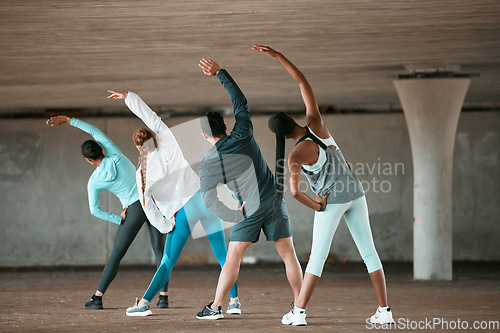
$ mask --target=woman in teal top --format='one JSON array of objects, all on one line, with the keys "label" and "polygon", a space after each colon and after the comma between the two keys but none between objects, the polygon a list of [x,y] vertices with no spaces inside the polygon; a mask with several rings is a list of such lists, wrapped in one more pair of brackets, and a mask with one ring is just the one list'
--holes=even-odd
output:
[{"label": "woman in teal top", "polygon": [[[136,169],[132,163],[108,137],[96,127],[80,120],[61,115],[49,119],[46,123],[52,126],[57,126],[67,123],[84,131],[91,135],[95,140],[86,140],[81,147],[82,154],[87,161],[96,167],[88,182],[88,193],[89,205],[91,213],[98,218],[118,224],[119,226],[115,239],[113,250],[104,268],[98,288],[91,300],[84,305],[84,309],[103,309],[102,297],[109,285],[116,276],[120,262],[145,221],[150,232],[152,247],[156,257],[157,265],[161,263],[164,242],[162,234],[149,223],[140,203],[135,178]],[[121,202],[124,211],[119,215],[110,213],[102,209],[99,203],[101,191],[108,191],[116,195]],[[159,303],[158,307],[169,307],[164,305]],[[105,156],[100,145],[105,148]]]}]

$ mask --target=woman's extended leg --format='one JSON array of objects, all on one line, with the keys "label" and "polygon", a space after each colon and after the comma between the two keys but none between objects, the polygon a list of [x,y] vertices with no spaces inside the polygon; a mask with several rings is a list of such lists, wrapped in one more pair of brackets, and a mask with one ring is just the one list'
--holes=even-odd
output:
[{"label": "woman's extended leg", "polygon": [[372,234],[369,222],[369,216],[365,196],[355,200],[354,200],[352,205],[345,215],[346,222],[352,236],[370,275],[378,300],[379,306],[383,307],[387,307],[387,296],[385,278],[381,262],[374,245]]},{"label": "woman's extended leg", "polygon": [[115,237],[113,249],[103,271],[99,285],[97,290],[90,300],[84,304],[84,309],[103,309],[102,297],[106,290],[117,274],[120,262],[127,251],[130,245],[135,238],[141,227],[147,219],[138,200],[136,202],[129,206],[126,217],[119,227]]},{"label": "woman's extended leg", "polygon": [[283,316],[282,321],[283,324],[296,326],[307,325],[305,318],[307,313],[306,309],[313,292],[321,276],[325,262],[328,256],[333,238],[339,224],[342,216],[349,207],[350,203],[344,204],[329,204],[323,212],[316,212],[315,215],[313,229],[313,235],[310,258],[306,269],[299,296],[296,299],[291,311]]},{"label": "woman's extended leg", "polygon": [[348,227],[362,257],[370,275],[371,280],[375,290],[379,305],[374,315],[369,318],[370,322],[381,324],[394,323],[391,309],[388,307],[385,277],[379,257],[375,248],[369,222],[368,210],[365,197],[354,200],[352,205],[348,212],[346,212],[345,216]]},{"label": "woman's extended leg", "polygon": [[101,295],[105,293],[109,285],[116,276],[118,271],[119,265],[121,260],[126,253],[130,245],[135,238],[143,224],[147,219],[138,200],[136,202],[129,206],[125,219],[119,227],[114,242],[114,247],[103,271],[100,282],[98,287],[98,291]]},{"label": "woman's extended leg", "polygon": [[[147,224],[149,231],[150,235],[150,239],[155,256],[156,260],[156,265],[157,269],[160,267],[164,252],[164,249],[170,249],[165,243],[165,236],[156,229],[152,224],[148,222]],[[168,280],[161,290],[157,305],[158,308],[169,308],[168,295]],[[166,256],[169,256],[168,251],[167,252]]]},{"label": "woman's extended leg", "polygon": [[154,297],[169,280],[173,267],[177,261],[182,250],[190,234],[190,231],[185,212],[185,206],[176,214],[176,224],[174,230],[168,234],[163,257],[160,265],[141,301],[142,304],[145,299],[150,302]]},{"label": "woman's extended leg", "polygon": [[329,204],[323,212],[316,212],[314,217],[313,234],[310,259],[306,268],[303,282],[300,294],[295,303],[295,307],[305,309],[311,297],[315,287],[323,271],[324,265],[330,251],[331,244],[335,233],[341,220],[342,216],[349,206],[349,203],[345,204]]}]

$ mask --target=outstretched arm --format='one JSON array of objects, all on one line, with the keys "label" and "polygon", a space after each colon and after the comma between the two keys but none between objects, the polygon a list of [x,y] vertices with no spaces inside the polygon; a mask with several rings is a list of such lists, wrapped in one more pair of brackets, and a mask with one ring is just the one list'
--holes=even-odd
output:
[{"label": "outstretched arm", "polygon": [[316,99],[312,89],[306,78],[300,70],[289,60],[285,56],[279,52],[267,46],[258,45],[254,45],[251,49],[265,53],[272,57],[278,59],[292,77],[299,85],[303,101],[306,107],[306,120],[308,124],[315,123],[321,123],[322,119]]},{"label": "outstretched arm", "polygon": [[107,90],[112,94],[108,96],[108,99],[113,99],[118,100],[123,99],[128,108],[138,117],[144,122],[146,126],[152,130],[155,134],[159,136],[161,132],[166,131],[170,132],[169,128],[155,112],[136,94],[132,92],[119,92]]},{"label": "outstretched arm", "polygon": [[205,75],[211,76],[216,75],[228,94],[232,102],[236,123],[231,134],[239,134],[243,136],[253,133],[253,127],[249,110],[246,98],[236,83],[226,70],[222,69],[221,66],[212,60],[207,58],[202,58],[199,65]]},{"label": "outstretched arm", "polygon": [[106,151],[107,155],[121,154],[120,149],[105,134],[95,126],[78,119],[65,116],[65,115],[58,116],[52,117],[45,122],[52,127],[61,125],[67,123],[84,131],[91,135],[95,140],[103,146]]}]

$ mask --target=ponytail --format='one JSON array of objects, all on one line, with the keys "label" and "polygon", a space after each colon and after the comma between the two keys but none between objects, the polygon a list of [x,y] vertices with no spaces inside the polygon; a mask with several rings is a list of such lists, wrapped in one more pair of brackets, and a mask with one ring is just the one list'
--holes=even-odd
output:
[{"label": "ponytail", "polygon": [[275,176],[275,185],[277,194],[276,199],[279,206],[284,194],[284,175],[285,153],[285,135],[288,135],[292,133],[297,125],[294,120],[290,116],[283,112],[279,112],[270,117],[268,122],[268,126],[271,131],[275,133],[276,139],[276,153]]},{"label": "ponytail", "polygon": [[275,157],[276,155],[275,174],[275,180],[277,196],[276,199],[279,203],[283,197],[284,193],[284,167],[285,145],[285,137],[283,131],[283,126],[277,126],[275,134],[276,140],[276,150]]},{"label": "ponytail", "polygon": [[145,205],[145,196],[146,178],[147,162],[147,158],[146,149],[141,148],[140,150],[139,157],[139,161],[141,180],[142,185],[141,190],[143,202],[143,205]]},{"label": "ponytail", "polygon": [[153,150],[158,147],[157,140],[153,132],[146,128],[141,128],[136,130],[133,134],[133,140],[136,146],[140,147],[140,151],[138,159],[139,161],[141,180],[142,185],[141,188],[143,203],[145,206],[145,193],[146,181],[147,159],[149,153]]}]

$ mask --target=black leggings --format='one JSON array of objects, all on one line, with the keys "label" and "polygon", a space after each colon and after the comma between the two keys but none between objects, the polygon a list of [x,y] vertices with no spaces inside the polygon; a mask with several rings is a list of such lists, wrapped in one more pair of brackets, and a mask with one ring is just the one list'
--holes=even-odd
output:
[{"label": "black leggings", "polygon": [[[119,227],[115,238],[113,250],[107,262],[103,271],[99,285],[97,290],[104,293],[117,274],[120,262],[126,253],[130,245],[135,238],[144,223],[146,222],[149,230],[151,243],[156,259],[157,268],[161,263],[163,252],[164,242],[165,236],[149,223],[145,214],[139,201],[136,201],[128,207],[126,217]],[[168,284],[163,287],[162,291],[167,291]]]}]

